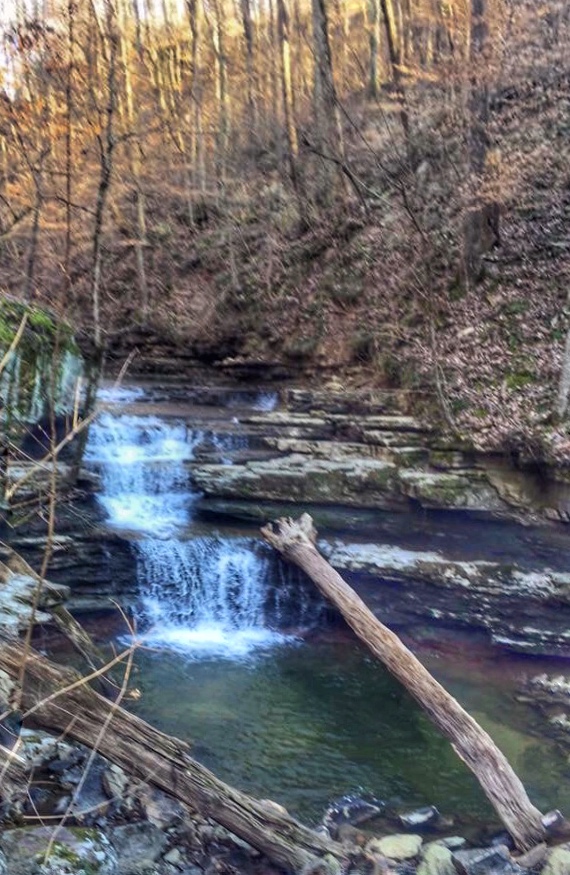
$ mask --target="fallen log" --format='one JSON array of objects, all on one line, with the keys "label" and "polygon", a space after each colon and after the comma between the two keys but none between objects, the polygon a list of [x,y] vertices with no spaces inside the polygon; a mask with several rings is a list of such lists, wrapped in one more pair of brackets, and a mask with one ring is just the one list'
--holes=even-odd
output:
[{"label": "fallen log", "polygon": [[192,809],[220,824],[261,852],[270,860],[290,873],[320,871],[336,875],[349,863],[347,848],[304,826],[276,806],[259,801],[226,784],[190,756],[188,744],[163,733],[103,697],[88,686],[77,673],[54,663],[32,650],[27,653],[19,641],[0,642],[0,670],[13,679],[19,678],[22,662],[26,659],[25,688],[20,692],[24,720],[31,717],[43,726],[64,733],[70,738],[96,749],[105,757],[142,781],[152,784]]},{"label": "fallen log", "polygon": [[6,806],[25,795],[28,777],[25,771],[23,759],[16,750],[11,750],[0,744],[0,811],[5,804]]},{"label": "fallen log", "polygon": [[16,687],[14,678],[0,670],[0,807],[24,796],[27,780],[25,769],[25,763],[19,752],[19,729],[10,723],[13,716],[12,703],[13,695]]},{"label": "fallen log", "polygon": [[488,734],[434,678],[412,653],[405,647],[398,637],[375,617],[362,600],[316,549],[316,532],[309,514],[304,514],[297,520],[282,518],[262,528],[262,535],[284,558],[301,568],[341,613],[355,633],[405,687],[426,712],[436,726],[450,741],[457,754],[473,772],[518,849],[525,851],[544,840],[545,832],[540,811],[532,805],[522,783],[507,760]]}]

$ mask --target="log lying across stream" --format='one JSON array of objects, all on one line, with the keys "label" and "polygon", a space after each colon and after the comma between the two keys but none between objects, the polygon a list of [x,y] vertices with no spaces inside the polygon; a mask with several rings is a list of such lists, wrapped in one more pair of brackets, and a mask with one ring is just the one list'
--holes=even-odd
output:
[{"label": "log lying across stream", "polygon": [[[27,653],[23,645],[13,641],[0,642],[0,675],[17,681],[23,661],[27,664],[21,702],[24,718],[32,716],[43,727],[50,728],[94,749],[130,774],[164,791],[203,816],[210,818],[247,842],[288,872],[307,872],[321,869],[334,875],[349,865],[347,848],[300,824],[277,806],[265,804],[226,784],[190,756],[190,747],[180,740],[164,734],[97,693],[75,672],[54,663],[32,650]],[[10,775],[14,773],[10,762]]]},{"label": "log lying across stream", "polygon": [[488,734],[434,678],[393,632],[381,623],[352,589],[321,555],[316,546],[316,532],[309,514],[304,514],[297,520],[283,518],[264,527],[261,534],[284,558],[301,568],[316,585],[320,591],[341,613],[349,625],[372,652],[406,688],[426,712],[434,724],[450,741],[457,754],[472,771],[519,850],[528,850],[544,839],[545,831],[541,814],[530,802],[524,787],[507,760]]}]

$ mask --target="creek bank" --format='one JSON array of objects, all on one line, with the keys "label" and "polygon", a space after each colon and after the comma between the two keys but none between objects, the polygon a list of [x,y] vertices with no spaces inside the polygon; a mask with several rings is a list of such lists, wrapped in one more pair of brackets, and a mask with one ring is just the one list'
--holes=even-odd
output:
[{"label": "creek bank", "polygon": [[[24,759],[30,782],[26,793],[16,798],[3,797],[2,819],[4,826],[0,833],[0,871],[15,875],[195,875],[263,875],[278,875],[273,865],[246,842],[194,810],[190,810],[161,791],[130,777],[120,768],[77,743],[70,743],[38,729],[23,729],[19,753]],[[388,808],[376,799],[371,803],[352,793],[331,804],[316,829],[345,847],[348,861],[357,847],[363,855],[363,866],[350,871],[361,873],[370,871],[393,875],[507,875],[551,875],[565,871],[570,859],[570,846],[554,836],[550,849],[543,843],[525,855],[515,855],[504,832],[468,840],[454,830],[453,817],[443,816],[432,806],[412,811]],[[262,801],[268,813],[286,810],[270,800]],[[42,825],[42,818],[54,818],[54,826]],[[23,819],[33,821],[22,827]],[[332,872],[324,863],[323,871]]]},{"label": "creek bank", "polygon": [[[317,520],[329,525],[339,508],[356,516],[384,512],[407,517],[411,530],[420,525],[420,514],[453,513],[475,524],[485,519],[522,524],[566,520],[570,498],[565,469],[553,468],[539,472],[523,459],[517,467],[504,458],[482,455],[437,433],[409,413],[406,394],[383,391],[347,392],[335,389],[327,390],[290,389],[283,392],[281,408],[241,415],[238,427],[274,454],[245,459],[233,458],[231,463],[190,463],[193,480],[205,495],[198,509],[249,522],[290,512],[287,508],[318,506]],[[497,644],[519,651],[549,655],[570,654],[570,569],[543,565],[526,569],[509,559],[491,563],[482,555],[466,563],[433,551],[413,553],[377,543],[333,549],[332,565],[359,574],[351,582],[386,622],[404,626],[422,617],[486,630]]]}]

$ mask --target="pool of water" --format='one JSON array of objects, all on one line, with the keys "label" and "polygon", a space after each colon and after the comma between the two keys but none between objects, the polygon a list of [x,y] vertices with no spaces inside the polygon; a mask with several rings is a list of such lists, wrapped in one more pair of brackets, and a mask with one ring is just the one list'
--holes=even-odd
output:
[{"label": "pool of water", "polygon": [[[137,684],[143,694],[133,708],[163,730],[192,742],[194,754],[224,780],[256,796],[273,798],[305,821],[318,821],[330,799],[360,787],[399,809],[435,803],[444,814],[482,823],[493,819],[492,811],[475,779],[416,704],[387,671],[356,642],[342,632],[279,645],[245,659],[189,658],[182,653],[139,650]],[[451,669],[449,657],[425,647],[422,660],[498,742],[526,785],[534,802],[545,811],[555,806],[570,811],[570,767],[552,742],[534,736],[531,712],[513,697],[525,673],[524,662],[501,665],[488,653],[473,664],[459,654]]]}]

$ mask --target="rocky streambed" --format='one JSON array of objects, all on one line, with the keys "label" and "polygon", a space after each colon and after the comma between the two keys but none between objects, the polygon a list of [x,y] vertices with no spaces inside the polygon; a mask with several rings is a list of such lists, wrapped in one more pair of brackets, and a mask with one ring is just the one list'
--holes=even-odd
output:
[{"label": "rocky streambed", "polygon": [[[214,821],[186,808],[152,785],[137,781],[98,754],[40,730],[23,729],[17,750],[30,779],[25,790],[8,797],[4,787],[0,839],[0,872],[4,875],[201,875],[262,875],[277,875],[278,870],[253,847]],[[314,829],[345,846],[347,871],[364,875],[380,872],[386,875],[534,875],[560,875],[570,867],[570,844],[564,841],[570,827],[556,811],[545,817],[551,844],[541,844],[524,854],[514,852],[509,836],[499,831],[466,838],[455,830],[453,817],[441,814],[434,805],[414,810],[396,809],[375,798],[351,793],[331,803]],[[261,802],[269,818],[273,809],[282,813],[286,810],[269,799]],[[324,860],[321,871],[337,875],[341,869]],[[350,865],[356,848],[361,856],[358,868]]]}]

